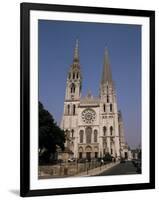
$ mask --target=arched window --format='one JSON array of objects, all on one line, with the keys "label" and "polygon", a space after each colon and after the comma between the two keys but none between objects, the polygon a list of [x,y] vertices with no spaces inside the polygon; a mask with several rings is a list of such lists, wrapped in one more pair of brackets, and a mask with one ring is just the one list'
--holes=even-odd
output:
[{"label": "arched window", "polygon": [[86,143],[91,143],[92,132],[92,128],[91,127],[87,127],[86,130]]},{"label": "arched window", "polygon": [[67,108],[67,112],[69,116],[70,113],[70,105],[68,103]]},{"label": "arched window", "polygon": [[78,80],[79,75],[77,72],[76,77]]},{"label": "arched window", "polygon": [[113,127],[111,125],[110,130],[110,135],[113,135]]},{"label": "arched window", "polygon": [[74,136],[74,130],[73,129],[71,130],[72,136],[73,138]]},{"label": "arched window", "polygon": [[75,84],[73,82],[71,85],[71,93],[75,93]]},{"label": "arched window", "polygon": [[106,127],[104,125],[103,130],[103,136],[106,136]]},{"label": "arched window", "polygon": [[83,148],[81,146],[78,151],[79,151],[79,159],[81,159],[83,155]]},{"label": "arched window", "polygon": [[112,104],[110,104],[110,112],[112,112]]},{"label": "arched window", "polygon": [[80,139],[80,143],[84,143],[83,142],[84,131],[82,130],[80,130],[79,135]]},{"label": "arched window", "polygon": [[75,73],[73,73],[73,79],[75,79]]},{"label": "arched window", "polygon": [[97,142],[97,136],[98,134],[97,130],[94,130],[94,142]]},{"label": "arched window", "polygon": [[109,96],[107,94],[107,103],[109,103]]},{"label": "arched window", "polygon": [[111,154],[113,154],[113,149],[111,147]]},{"label": "arched window", "polygon": [[73,115],[75,115],[76,107],[74,103],[73,106]]},{"label": "arched window", "polygon": [[106,112],[106,107],[104,103],[103,106],[103,111]]}]

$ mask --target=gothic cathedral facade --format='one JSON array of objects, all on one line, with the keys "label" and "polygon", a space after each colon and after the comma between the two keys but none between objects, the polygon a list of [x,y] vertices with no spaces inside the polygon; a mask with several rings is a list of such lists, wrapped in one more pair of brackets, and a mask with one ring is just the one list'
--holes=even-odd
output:
[{"label": "gothic cathedral facade", "polygon": [[70,67],[67,78],[65,95],[64,106],[64,110],[61,122],[61,128],[65,131],[66,137],[66,141],[65,146],[73,152],[73,157],[78,159],[85,158],[89,160],[93,158],[102,158],[108,153],[113,157],[117,159],[124,157],[127,150],[127,146],[125,142],[123,123],[121,113],[118,109],[115,89],[113,83],[110,65],[109,60],[108,50],[106,48],[104,55],[104,60],[102,76],[101,78],[99,96],[97,97],[93,97],[90,92],[84,97],[81,96],[82,90],[82,77],[79,58],[79,48],[78,41],[76,41],[76,45],[74,51],[73,63]]}]

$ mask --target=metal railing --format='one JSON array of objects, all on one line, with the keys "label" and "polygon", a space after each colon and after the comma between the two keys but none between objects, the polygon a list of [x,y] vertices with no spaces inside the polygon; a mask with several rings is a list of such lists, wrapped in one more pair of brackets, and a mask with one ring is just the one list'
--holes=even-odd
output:
[{"label": "metal railing", "polygon": [[104,166],[112,162],[109,162],[111,161],[102,163],[99,161],[92,161],[88,162],[88,161],[82,163],[75,161],[77,162],[69,162],[61,163],[54,165],[49,165],[39,166],[39,178],[47,178],[62,177],[73,176],[79,174],[83,172],[87,172],[87,174],[88,174],[90,170],[97,168],[101,169]]}]

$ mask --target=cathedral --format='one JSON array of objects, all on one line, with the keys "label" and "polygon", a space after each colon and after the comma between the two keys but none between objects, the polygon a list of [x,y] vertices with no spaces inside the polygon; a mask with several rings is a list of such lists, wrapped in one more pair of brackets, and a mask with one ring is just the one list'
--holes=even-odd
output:
[{"label": "cathedral", "polygon": [[104,57],[103,70],[99,87],[99,95],[96,97],[92,96],[90,91],[86,96],[82,97],[82,78],[79,56],[79,50],[78,39],[75,46],[72,65],[70,66],[67,77],[66,86],[64,105],[64,110],[61,122],[61,127],[65,132],[66,136],[66,140],[65,144],[66,148],[72,152],[74,158],[79,159],[85,158],[89,160],[93,158],[102,158],[108,153],[113,157],[117,159],[123,158],[127,158],[128,147],[125,140],[122,115],[118,108],[115,89],[114,87],[109,60],[108,50],[106,49],[104,53]]}]

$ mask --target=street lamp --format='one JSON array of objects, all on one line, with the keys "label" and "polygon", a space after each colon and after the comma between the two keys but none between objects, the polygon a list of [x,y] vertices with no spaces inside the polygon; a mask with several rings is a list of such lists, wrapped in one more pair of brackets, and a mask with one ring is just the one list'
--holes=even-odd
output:
[{"label": "street lamp", "polygon": [[76,161],[77,169],[77,174],[78,172],[78,159],[76,157]]},{"label": "street lamp", "polygon": [[88,160],[86,158],[86,169],[88,175]]}]

